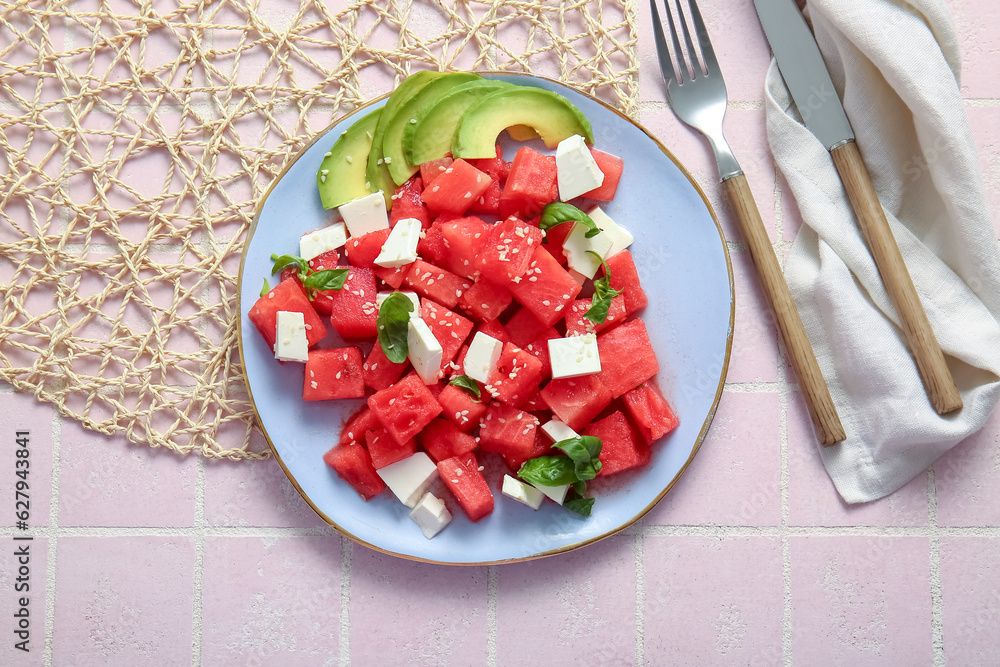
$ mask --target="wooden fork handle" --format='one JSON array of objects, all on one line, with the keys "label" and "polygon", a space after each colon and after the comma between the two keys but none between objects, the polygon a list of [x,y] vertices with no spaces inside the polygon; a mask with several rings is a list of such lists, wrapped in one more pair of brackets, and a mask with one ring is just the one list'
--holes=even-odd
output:
[{"label": "wooden fork handle", "polygon": [[793,301],[745,176],[741,173],[723,181],[723,185],[734,208],[766,296],[772,308],[792,366],[796,374],[819,440],[826,447],[843,440],[846,436],[801,320]]},{"label": "wooden fork handle", "polygon": [[932,406],[941,415],[960,410],[963,402],[904,262],[857,146],[853,141],[832,149],[831,154],[859,223],[862,235],[874,260],[890,300],[898,315],[900,324]]}]

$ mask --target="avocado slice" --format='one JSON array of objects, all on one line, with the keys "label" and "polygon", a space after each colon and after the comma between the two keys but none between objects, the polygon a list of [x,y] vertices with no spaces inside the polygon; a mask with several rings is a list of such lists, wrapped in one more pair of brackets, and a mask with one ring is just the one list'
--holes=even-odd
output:
[{"label": "avocado slice", "polygon": [[452,147],[454,158],[476,159],[494,157],[496,138],[504,129],[514,125],[526,125],[534,129],[549,148],[553,148],[562,140],[576,134],[582,135],[589,144],[593,144],[593,135],[590,123],[581,111],[566,98],[554,92],[535,87],[517,86],[512,89],[496,92],[480,100],[466,111],[461,120]]},{"label": "avocado slice", "polygon": [[524,142],[539,138],[538,134],[532,127],[525,125],[516,125],[506,128],[509,135],[514,141]]},{"label": "avocado slice", "polygon": [[397,185],[401,185],[418,170],[419,166],[407,162],[403,148],[403,133],[406,126],[416,124],[409,121],[416,119],[416,115],[421,109],[431,106],[456,87],[474,81],[483,80],[477,73],[451,73],[430,82],[399,108],[395,115],[389,122],[383,135],[383,152],[389,172]]},{"label": "avocado slice", "polygon": [[382,110],[381,116],[373,134],[373,142],[369,153],[367,167],[367,176],[371,191],[382,191],[386,201],[387,210],[391,208],[395,186],[387,165],[384,164],[383,139],[387,126],[400,108],[430,82],[446,74],[443,72],[423,70],[411,75],[404,79],[390,96]]},{"label": "avocado slice", "polygon": [[[451,149],[456,130],[465,111],[484,97],[498,91],[515,88],[513,84],[492,80],[482,79],[458,86],[431,106],[420,110],[415,116],[417,123],[406,123],[403,132],[403,146],[405,159],[409,164],[418,165],[424,162],[444,157]],[[489,157],[495,157],[495,150]]]},{"label": "avocado slice", "polygon": [[382,109],[376,109],[361,118],[340,135],[322,162],[317,173],[317,184],[323,208],[330,209],[371,193],[367,185],[366,166],[373,139],[373,133],[377,125]]}]

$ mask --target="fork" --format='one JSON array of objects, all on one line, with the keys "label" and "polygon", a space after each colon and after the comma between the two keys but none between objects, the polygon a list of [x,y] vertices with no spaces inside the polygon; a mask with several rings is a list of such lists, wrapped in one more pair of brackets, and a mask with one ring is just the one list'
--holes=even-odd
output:
[{"label": "fork", "polygon": [[[733,207],[765,293],[773,311],[791,364],[796,374],[819,440],[825,447],[844,440],[846,435],[765,229],[746,178],[723,134],[723,122],[728,102],[726,86],[708,34],[695,0],[689,2],[690,15],[704,68],[699,61],[682,5],[688,0],[650,0],[655,41],[668,104],[679,119],[700,132],[708,139],[715,154],[723,187]],[[657,6],[658,2],[664,2],[675,59],[670,53]]]}]

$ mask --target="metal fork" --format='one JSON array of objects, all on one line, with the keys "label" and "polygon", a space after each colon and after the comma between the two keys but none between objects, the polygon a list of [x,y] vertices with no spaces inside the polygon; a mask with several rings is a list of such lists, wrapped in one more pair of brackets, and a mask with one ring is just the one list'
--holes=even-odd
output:
[{"label": "metal fork", "polygon": [[[789,291],[745,176],[723,134],[723,122],[728,102],[726,86],[705,26],[695,0],[650,0],[655,40],[668,103],[678,118],[707,137],[715,154],[723,187],[733,207],[765,293],[772,308],[792,366],[796,374],[819,439],[826,446],[843,440],[846,436],[804,328]],[[665,37],[657,2],[664,3],[673,49],[672,56]],[[687,3],[697,42],[697,52],[683,8]],[[696,55],[700,52],[705,70]]]}]

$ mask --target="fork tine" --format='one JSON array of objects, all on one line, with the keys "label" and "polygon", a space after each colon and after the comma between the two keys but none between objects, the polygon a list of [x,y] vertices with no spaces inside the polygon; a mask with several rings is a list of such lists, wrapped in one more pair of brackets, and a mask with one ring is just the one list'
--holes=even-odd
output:
[{"label": "fork tine", "polygon": [[[672,27],[678,23],[683,34],[686,50],[688,56],[684,62],[689,69],[688,71],[692,81],[696,78],[701,71],[701,67],[695,47],[688,27],[683,8],[684,0],[677,0],[678,21],[674,22],[671,16],[671,22],[675,45],[678,49],[678,53],[681,53],[677,44],[676,29]],[[666,0],[668,14],[670,11],[669,0]],[[704,48],[704,43],[702,43],[699,34],[699,41]],[[711,48],[710,41],[707,48]]]},{"label": "fork tine", "polygon": [[689,6],[698,41],[700,45],[707,72],[711,73],[714,71],[721,72],[714,50],[696,0],[692,0]]},{"label": "fork tine", "polygon": [[[664,36],[661,19],[657,6],[657,0],[650,0],[653,22],[654,39],[656,46],[661,71],[664,81],[668,83],[675,78],[675,66]],[[673,37],[676,45],[676,36]],[[671,31],[673,34],[673,29],[671,24]]]}]

